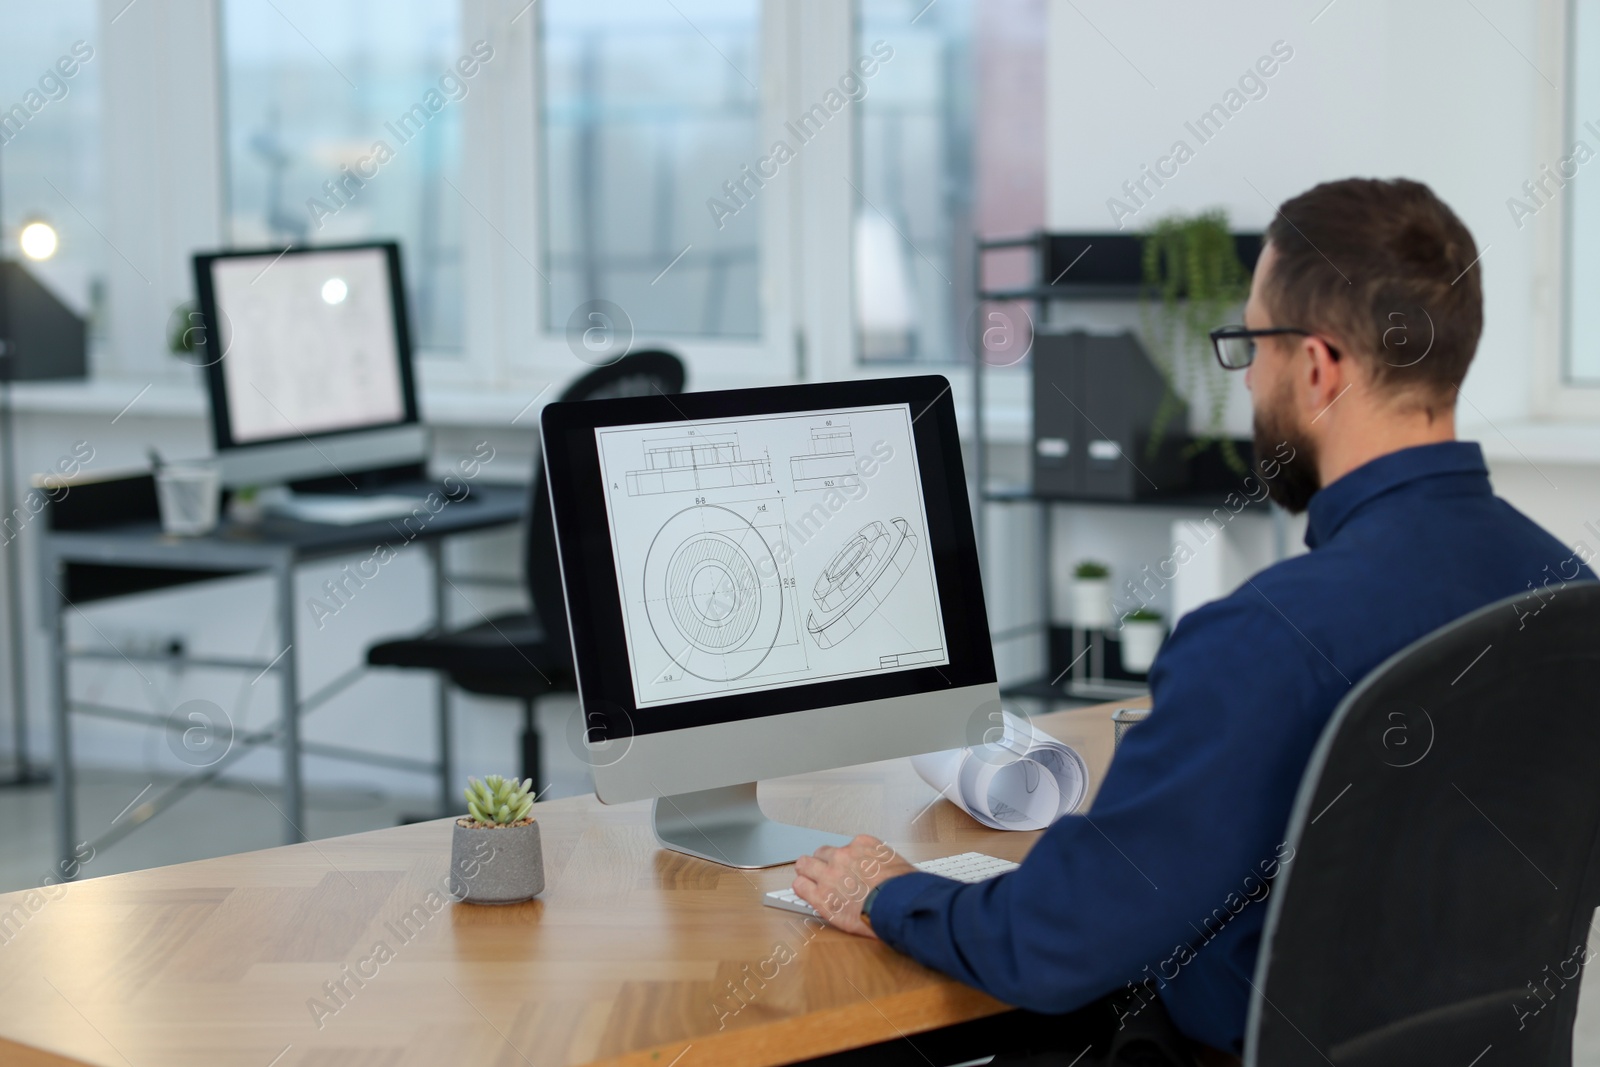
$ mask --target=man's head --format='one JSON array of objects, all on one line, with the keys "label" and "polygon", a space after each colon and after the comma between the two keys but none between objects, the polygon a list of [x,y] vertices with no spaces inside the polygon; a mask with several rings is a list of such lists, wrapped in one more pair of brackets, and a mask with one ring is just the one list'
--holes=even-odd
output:
[{"label": "man's head", "polygon": [[1253,395],[1255,448],[1258,457],[1281,456],[1292,446],[1294,458],[1266,478],[1272,497],[1291,511],[1302,511],[1316,489],[1363,462],[1396,448],[1454,437],[1454,400],[1475,352],[1482,325],[1482,293],[1474,239],[1456,215],[1423,184],[1406,180],[1349,179],[1320,185],[1284,203],[1268,227],[1244,316],[1250,329],[1289,328],[1306,332],[1261,338],[1246,378]]}]

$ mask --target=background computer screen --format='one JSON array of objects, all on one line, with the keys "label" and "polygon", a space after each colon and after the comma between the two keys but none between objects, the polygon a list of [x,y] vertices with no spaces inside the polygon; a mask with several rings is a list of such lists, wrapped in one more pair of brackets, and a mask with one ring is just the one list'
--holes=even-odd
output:
[{"label": "background computer screen", "polygon": [[600,427],[595,434],[636,706],[643,708],[950,664],[950,655],[928,539],[929,525],[908,403],[721,419]]},{"label": "background computer screen", "polygon": [[220,363],[233,445],[298,438],[304,435],[398,424],[407,416],[390,268],[384,247],[222,257],[211,262],[211,286],[224,356]]}]

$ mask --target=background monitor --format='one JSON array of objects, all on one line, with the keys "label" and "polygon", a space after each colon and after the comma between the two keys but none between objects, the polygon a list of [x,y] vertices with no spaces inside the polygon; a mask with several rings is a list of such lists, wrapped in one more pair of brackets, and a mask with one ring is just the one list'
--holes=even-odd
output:
[{"label": "background monitor", "polygon": [[619,399],[545,407],[541,426],[579,688],[597,794],[608,804],[654,796],[657,839],[670,848],[738,867],[785,863],[839,837],[770,822],[755,805],[756,780],[961,746],[998,721],[998,690],[949,382],[937,375],[884,380]]},{"label": "background monitor", "polygon": [[416,402],[412,353],[398,246],[390,242],[332,247],[203,254],[194,259],[199,306],[205,329],[205,367],[210,394],[214,443],[225,484],[271,484],[422,462],[428,445]]}]

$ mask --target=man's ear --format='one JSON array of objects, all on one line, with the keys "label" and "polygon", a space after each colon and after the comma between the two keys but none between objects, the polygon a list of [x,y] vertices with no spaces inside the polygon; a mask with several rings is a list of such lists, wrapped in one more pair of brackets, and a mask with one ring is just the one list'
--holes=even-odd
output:
[{"label": "man's ear", "polygon": [[1353,367],[1341,347],[1341,358],[1335,358],[1327,342],[1320,337],[1308,336],[1300,339],[1300,350],[1297,354],[1304,391],[1302,395],[1307,408],[1313,417],[1319,417],[1353,382]]}]

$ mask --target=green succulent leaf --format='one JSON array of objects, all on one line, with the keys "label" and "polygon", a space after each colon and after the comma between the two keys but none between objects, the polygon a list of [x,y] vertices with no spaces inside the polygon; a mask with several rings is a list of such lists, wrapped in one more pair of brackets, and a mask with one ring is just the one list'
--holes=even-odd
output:
[{"label": "green succulent leaf", "polygon": [[464,793],[470,817],[482,826],[503,826],[513,824],[529,816],[534,802],[531,779],[518,780],[497,775],[488,775],[484,779],[470,778]]}]

